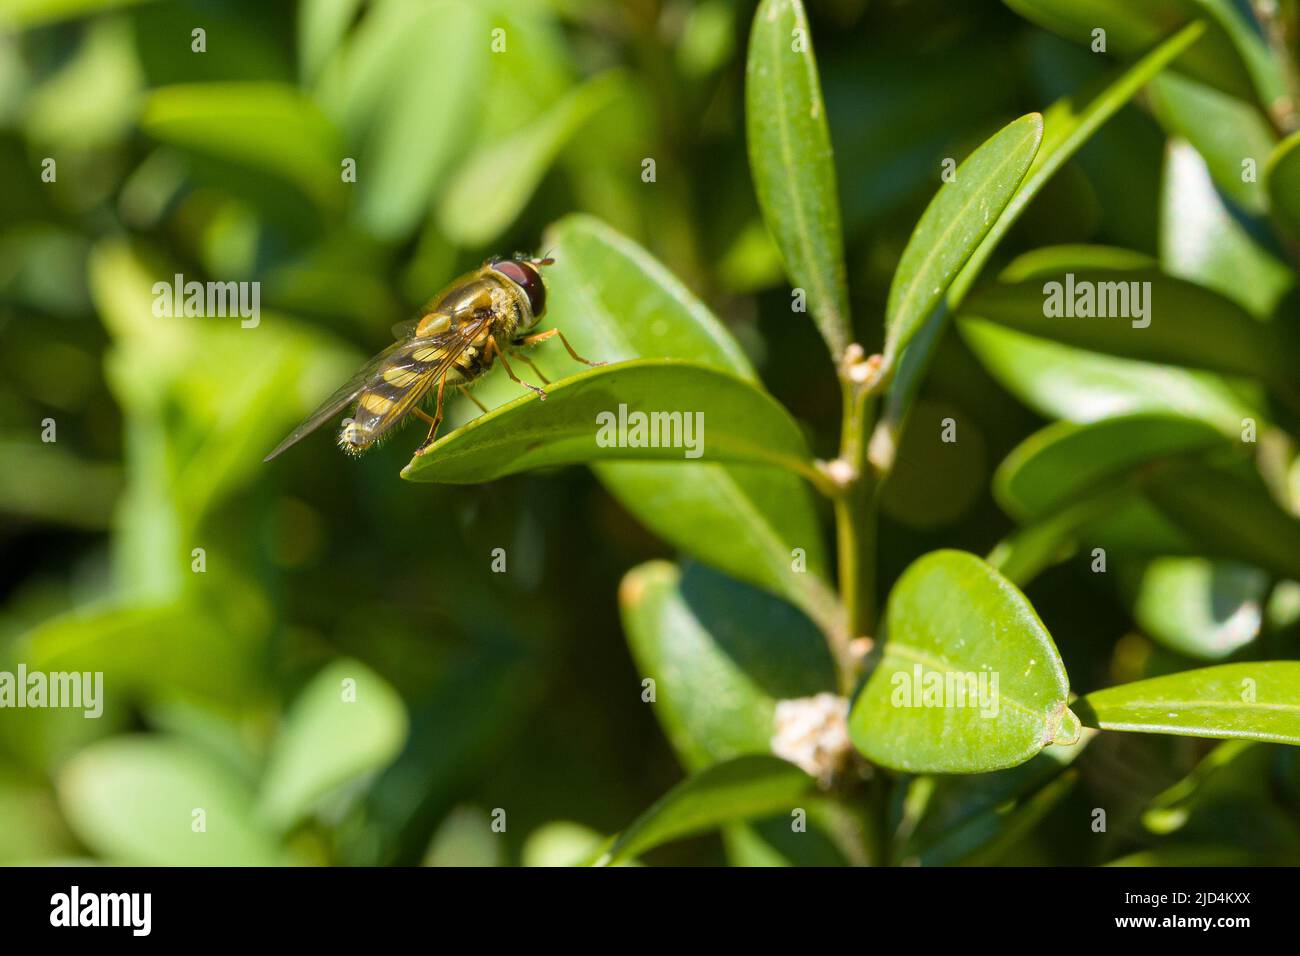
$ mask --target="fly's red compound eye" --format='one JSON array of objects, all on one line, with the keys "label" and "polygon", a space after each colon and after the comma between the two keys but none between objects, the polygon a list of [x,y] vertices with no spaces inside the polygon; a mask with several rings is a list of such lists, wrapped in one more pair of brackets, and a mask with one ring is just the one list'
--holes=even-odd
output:
[{"label": "fly's red compound eye", "polygon": [[525,291],[529,299],[533,317],[538,318],[543,314],[546,302],[546,290],[540,273],[531,261],[515,259],[504,259],[492,263],[492,268],[513,281]]}]

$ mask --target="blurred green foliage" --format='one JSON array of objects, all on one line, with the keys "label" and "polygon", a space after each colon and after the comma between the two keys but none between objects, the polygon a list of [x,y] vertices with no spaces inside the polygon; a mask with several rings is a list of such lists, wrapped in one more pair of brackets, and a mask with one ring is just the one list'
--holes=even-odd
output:
[{"label": "blurred green foliage", "polygon": [[[97,721],[75,711],[0,711],[0,862],[545,865],[585,862],[692,769],[755,753],[778,698],[811,694],[831,683],[814,626],[827,602],[818,525],[829,515],[792,474],[737,472],[709,465],[681,475],[684,496],[722,493],[771,522],[751,534],[783,545],[807,541],[810,575],[792,575],[746,537],[749,513],[719,528],[703,564],[677,567],[665,542],[696,514],[637,505],[646,472],[609,462],[460,486],[401,481],[414,432],[356,462],[343,459],[326,435],[263,466],[260,458],[450,276],[551,236],[576,254],[558,263],[550,314],[586,355],[702,360],[759,381],[791,412],[790,441],[824,458],[835,454],[840,393],[814,324],[792,315],[779,247],[765,227],[751,180],[744,122],[749,0],[16,0],[0,11],[0,667],[105,672],[106,709]],[[1117,493],[1086,515],[1116,553],[1133,555],[1119,585],[1090,573],[1086,559],[1056,563],[1068,534],[1047,528],[1041,475],[1072,474],[1071,442],[1097,440],[1074,432],[1116,412],[1178,416],[1181,448],[1214,448],[1248,414],[1270,421],[1262,387],[1220,374],[1254,370],[1295,401],[1277,322],[1295,324],[1295,236],[1270,231],[1266,218],[1300,224],[1300,149],[1268,111],[1280,81],[1255,33],[1233,34],[1215,10],[1210,41],[1125,107],[1050,180],[1004,243],[958,334],[946,334],[912,415],[928,426],[950,416],[962,421],[959,468],[914,428],[904,437],[880,526],[880,591],[918,556],[939,547],[1015,553],[1024,582],[1081,693],[1214,661],[1297,656],[1295,540],[1273,537],[1281,509],[1242,476]],[[861,843],[875,830],[834,799],[810,800],[813,833],[795,848],[782,818],[647,850],[659,837],[694,833],[711,823],[690,785],[670,792],[670,813],[627,830],[613,855],[647,862],[1294,862],[1300,843],[1300,762],[1292,748],[1099,734],[1086,747],[1050,748],[1018,768],[963,779],[902,776],[879,804],[894,848]],[[878,352],[895,268],[936,186],[938,170],[1023,114],[1106,79],[1116,59],[1094,56],[1057,20],[1060,4],[1012,0],[827,0],[808,3],[832,144],[855,340]],[[1206,337],[1256,321],[1256,335],[1207,349],[1214,362],[1177,355],[1107,356],[1107,345],[1029,336],[1015,282],[1066,269],[1143,269],[1155,262],[1215,306],[1190,310]],[[233,318],[155,318],[152,284],[185,278],[259,281],[263,311],[255,329]],[[776,762],[748,758],[704,783],[758,810],[780,806],[805,783]],[[676,652],[645,636],[666,626],[701,668],[690,705],[665,707],[667,738],[641,698],[643,674],[672,669]],[[1136,58],[1188,17],[1192,3],[1137,3],[1112,29],[1114,54]],[[1171,516],[1228,493],[1259,527],[1233,530],[1211,514],[1189,543]],[[1272,483],[1300,497],[1293,446],[1298,408],[1283,401]],[[671,330],[620,323],[622,303],[634,297]],[[1052,824],[1112,807],[1105,835]],[[517,395],[497,373],[477,391],[495,407]],[[700,331],[699,301],[744,348]],[[1260,180],[1242,184],[1236,154],[1254,148]],[[1243,603],[1257,609],[1255,628],[1222,633]],[[749,667],[761,629],[783,636]],[[539,349],[540,363],[564,362],[557,342]],[[494,548],[508,553],[508,574],[492,573]],[[190,809],[203,809],[207,834],[193,831]],[[451,422],[478,414],[458,399]]]}]

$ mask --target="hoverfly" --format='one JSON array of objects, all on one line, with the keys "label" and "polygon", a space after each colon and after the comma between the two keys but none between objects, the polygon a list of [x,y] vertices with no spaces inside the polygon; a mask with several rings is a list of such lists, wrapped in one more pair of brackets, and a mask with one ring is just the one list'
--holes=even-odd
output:
[{"label": "hoverfly", "polygon": [[[507,356],[520,358],[547,384],[548,380],[520,349],[557,336],[573,359],[590,366],[604,365],[579,356],[558,328],[528,335],[545,311],[546,291],[540,269],[554,260],[518,256],[488,260],[483,266],[454,280],[427,304],[419,317],[393,327],[397,341],[366,364],[289,435],[263,460],[270,461],[355,401],[355,414],[344,421],[337,442],[346,453],[357,456],[371,447],[411,413],[430,424],[429,434],[414,454],[421,455],[432,445],[443,416],[444,395],[448,386],[458,388],[486,413],[487,409],[467,389],[499,359],[511,380],[545,398],[545,390],[517,377]],[[422,402],[436,393],[436,408],[431,418],[421,407]]]}]

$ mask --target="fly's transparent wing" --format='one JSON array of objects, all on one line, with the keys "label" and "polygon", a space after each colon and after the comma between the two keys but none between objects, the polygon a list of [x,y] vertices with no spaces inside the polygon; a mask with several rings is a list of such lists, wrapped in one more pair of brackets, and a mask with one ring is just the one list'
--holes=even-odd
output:
[{"label": "fly's transparent wing", "polygon": [[375,440],[401,420],[454,365],[456,361],[481,333],[491,328],[492,314],[484,311],[438,335],[399,341],[371,360],[306,419],[263,460],[268,461],[276,457],[354,402],[362,399],[353,419]]},{"label": "fly's transparent wing", "polygon": [[400,342],[414,338],[417,329],[424,316],[422,316],[395,324],[391,328],[392,337]]},{"label": "fly's transparent wing", "polygon": [[375,378],[394,355],[409,345],[405,342],[398,342],[370,360],[342,386],[296,427],[263,461],[270,461],[335,416],[355,400],[370,382]]},{"label": "fly's transparent wing", "polygon": [[405,342],[379,369],[374,382],[364,389],[354,420],[367,433],[371,441],[376,440],[405,417],[442,378],[451,371],[457,360],[476,339],[491,327],[492,317],[491,312],[483,312],[445,332]]}]

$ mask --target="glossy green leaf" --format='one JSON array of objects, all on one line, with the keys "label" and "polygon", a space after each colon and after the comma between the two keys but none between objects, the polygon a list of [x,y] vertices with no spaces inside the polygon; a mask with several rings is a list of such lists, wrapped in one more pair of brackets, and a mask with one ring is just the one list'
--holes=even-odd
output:
[{"label": "glossy green leaf", "polygon": [[654,679],[656,694],[652,709],[687,768],[697,769],[744,754],[770,754],[776,704],[778,700],[812,696],[836,688],[836,673],[823,637],[800,612],[778,599],[694,563],[682,571],[668,562],[656,562],[635,567],[623,580],[619,594],[623,625],[640,677]]},{"label": "glossy green leaf", "polygon": [[504,138],[484,144],[466,158],[441,195],[438,207],[438,224],[449,240],[470,248],[484,245],[504,231],[521,213],[562,148],[601,110],[613,102],[620,80],[615,74],[604,74],[578,86],[527,125]]},{"label": "glossy green leaf", "polygon": [[954,179],[943,184],[920,219],[902,255],[891,286],[886,313],[885,365],[891,368],[902,350],[921,328],[965,264],[969,260],[1018,191],[1043,138],[1043,117],[1035,113],[1019,118],[988,139],[957,167]]},{"label": "glossy green leaf", "polygon": [[[532,391],[442,437],[403,470],[403,477],[416,481],[475,483],[538,468],[607,460],[746,462],[786,468],[814,480],[818,478],[799,427],[777,401],[743,379],[698,364],[666,359],[643,359],[587,370],[547,386],[545,401]],[[646,447],[628,447],[634,441]]]},{"label": "glossy green leaf", "polygon": [[602,866],[611,865],[671,841],[711,830],[728,823],[767,816],[791,809],[815,790],[812,779],[795,765],[771,756],[748,755],[711,766],[691,776],[668,792],[624,830],[596,864]]},{"label": "glossy green leaf", "polygon": [[1300,745],[1300,661],[1239,662],[1183,672],[1096,691],[1077,700],[1074,706],[1083,724],[1105,730],[1182,735],[1226,739],[1235,738]]},{"label": "glossy green leaf", "polygon": [[1098,269],[1079,263],[1018,281],[998,281],[985,284],[964,303],[962,315],[987,320],[1031,335],[1094,351],[1123,357],[1200,368],[1223,373],[1258,377],[1274,383],[1291,383],[1300,349],[1278,324],[1258,322],[1233,301],[1203,287],[1148,269]]},{"label": "glossy green leaf", "polygon": [[1171,463],[1152,471],[1144,483],[1146,494],[1158,508],[1215,553],[1253,563],[1285,577],[1300,578],[1300,519],[1284,510],[1274,501],[1261,481],[1193,463]]},{"label": "glossy green leaf", "polygon": [[400,697],[382,678],[355,660],[338,660],[317,675],[294,702],[271,753],[258,798],[258,816],[274,829],[285,830],[309,812],[317,800],[338,786],[385,767],[400,751],[407,734],[407,716]]},{"label": "glossy green leaf", "polygon": [[268,83],[206,83],[159,88],[148,94],[140,120],[141,128],[155,139],[225,161],[264,171],[290,183],[323,208],[338,209],[345,201],[339,163],[342,151],[334,128],[313,102],[291,87]]},{"label": "glossy green leaf", "polygon": [[964,320],[958,326],[964,339],[994,378],[1031,408],[1048,417],[1086,423],[1113,416],[1147,412],[1164,413],[1203,420],[1231,436],[1240,436],[1242,418],[1262,419],[1257,407],[1216,375],[1207,372],[1103,355],[1061,344],[984,321]]},{"label": "glossy green leaf", "polygon": [[1205,37],[1178,60],[1178,69],[1239,97],[1254,98],[1256,85],[1251,73],[1255,63],[1258,37],[1246,38],[1230,6],[1217,0],[1004,0],[1008,6],[1029,20],[1067,38],[1092,48],[1098,28],[1105,31],[1106,52],[1126,58],[1135,58],[1156,44],[1172,30],[1199,18],[1205,20],[1208,27]]},{"label": "glossy green leaf", "polygon": [[890,387],[880,422],[871,440],[870,459],[880,467],[890,469],[913,402],[947,325],[947,312],[957,309],[1007,232],[1052,177],[1104,123],[1114,116],[1147,82],[1204,33],[1204,26],[1196,22],[1183,28],[1140,59],[1134,65],[1053,103],[1043,114],[1043,140],[1019,188],[953,282],[946,297],[947,311],[937,312],[927,318],[909,349],[905,349]]},{"label": "glossy green leaf", "polygon": [[[681,569],[662,561],[635,567],[623,580],[619,594],[624,629],[640,678],[655,680],[655,701],[650,705],[686,769],[696,770],[745,754],[770,754],[777,701],[833,692],[838,679],[823,636],[804,615],[782,601],[694,562]],[[844,822],[828,802],[810,800],[803,805],[808,813],[808,830],[792,835],[788,819],[778,817],[752,824],[733,824],[723,830],[730,857],[743,866],[761,859],[764,865],[840,865],[861,851],[860,827],[854,828],[851,840],[836,840]]]},{"label": "glossy green leaf", "polygon": [[[1261,172],[1276,143],[1276,136],[1266,118],[1255,105],[1224,93],[1199,82],[1171,73],[1166,73],[1154,79],[1150,87],[1150,96],[1156,115],[1169,133],[1187,139],[1204,159],[1215,184],[1239,206],[1249,213],[1260,214],[1268,209],[1268,201]],[[1254,165],[1255,175],[1247,177],[1242,164],[1248,160]]]},{"label": "glossy green leaf", "polygon": [[1259,634],[1269,587],[1269,574],[1257,568],[1233,562],[1213,561],[1199,557],[1163,557],[1138,565],[1126,562],[1119,567],[1121,586],[1139,628],[1169,649],[1203,660],[1222,660],[1253,641]]},{"label": "glossy green leaf", "polygon": [[1294,235],[1300,236],[1300,133],[1293,133],[1277,146],[1269,158],[1264,172],[1273,211],[1291,230]]},{"label": "glossy green leaf", "polygon": [[853,706],[849,728],[854,743],[872,762],[911,772],[974,773],[1016,766],[1054,742],[1074,742],[1079,726],[1067,707],[1068,679],[1053,641],[1027,599],[1007,580],[974,555],[956,551],[936,551],[917,559],[901,576],[889,595],[882,657]]},{"label": "glossy green leaf", "polygon": [[[1278,252],[1254,224],[1244,220],[1239,212],[1229,208],[1212,180],[1204,158],[1185,140],[1175,138],[1169,141],[1161,189],[1160,262],[1166,272],[1208,287],[1242,305],[1258,319],[1271,317],[1280,299],[1295,283],[1295,277]],[[1280,212],[1281,197],[1273,196],[1274,207]]]},{"label": "glossy green leaf", "polygon": [[751,171],[762,214],[780,250],[791,283],[806,291],[809,308],[832,354],[838,360],[851,338],[839,204],[831,144],[811,36],[802,0],[762,0],[754,16],[746,69],[746,127]]},{"label": "glossy green leaf", "polygon": [[103,858],[118,864],[144,866],[271,866],[291,862],[270,834],[260,829],[252,818],[253,797],[241,780],[205,753],[181,741],[155,737],[131,736],[110,739],[83,749],[60,770],[56,784],[61,808],[77,836]]},{"label": "glossy green leaf", "polygon": [[1076,501],[1082,495],[1131,472],[1149,461],[1228,446],[1222,432],[1199,420],[1159,413],[1143,413],[1104,419],[1086,424],[1059,421],[1031,435],[1010,453],[995,473],[993,489],[1000,506],[1019,521],[1037,520]]},{"label": "glossy green leaf", "polygon": [[[806,482],[783,469],[695,462],[665,463],[606,462],[594,466],[598,478],[642,523],[672,544],[739,579],[753,583],[788,598],[824,627],[834,626],[839,612],[823,576],[826,563],[819,525]],[[546,324],[559,324],[580,355],[609,362],[638,358],[675,358],[698,363],[755,382],[757,378],[738,344],[709,310],[645,250],[594,219],[571,215],[553,226],[544,245],[557,258],[547,277],[549,296]],[[534,361],[554,379],[577,366],[556,341],[539,347]],[[795,570],[793,550],[799,548],[806,559],[806,573]]]}]

